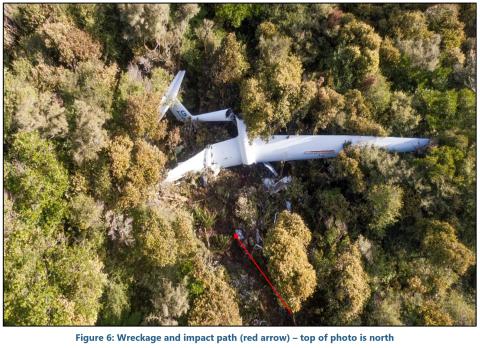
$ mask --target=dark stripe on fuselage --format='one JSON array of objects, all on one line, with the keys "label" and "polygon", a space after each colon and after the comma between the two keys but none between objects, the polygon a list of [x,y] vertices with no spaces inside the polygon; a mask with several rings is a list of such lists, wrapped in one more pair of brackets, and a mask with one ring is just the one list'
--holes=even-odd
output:
[{"label": "dark stripe on fuselage", "polygon": [[335,150],[313,150],[309,151],[305,151],[304,154],[328,154],[335,153]]}]

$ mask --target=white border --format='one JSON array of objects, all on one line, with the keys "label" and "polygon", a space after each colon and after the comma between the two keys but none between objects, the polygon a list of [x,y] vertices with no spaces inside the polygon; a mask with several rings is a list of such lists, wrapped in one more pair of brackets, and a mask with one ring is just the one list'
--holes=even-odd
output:
[{"label": "white border", "polygon": [[[113,347],[117,346],[140,347],[156,347],[160,346],[177,347],[187,347],[191,346],[206,347],[263,347],[280,347],[284,346],[301,347],[326,346],[335,347],[358,346],[383,348],[384,347],[477,347],[480,341],[480,329],[478,325],[478,271],[477,274],[477,327],[471,327],[224,327],[78,327],[4,327],[0,326],[0,347],[33,347],[37,348],[94,347]],[[134,335],[175,335],[180,334],[207,336],[213,334],[213,336],[234,334],[238,337],[242,335],[290,335],[291,339],[290,343],[269,342],[230,342],[218,344],[214,342],[193,343],[187,342],[159,342],[154,344],[147,342],[137,342],[121,343],[117,341],[111,342],[92,342],[87,344],[75,340],[76,334],[93,335],[123,334]],[[312,343],[295,341],[291,338],[302,335],[319,337],[325,334],[332,335],[375,335],[379,336],[389,334],[394,336],[394,342],[341,342],[333,343],[316,341]],[[85,0],[84,3],[91,2],[116,2],[114,1],[99,1]],[[422,1],[428,3],[437,3],[449,1]],[[0,224],[3,228],[3,213],[0,218]],[[0,283],[0,290],[3,295],[3,282]],[[3,311],[0,311],[0,318],[3,324]],[[0,79],[3,90],[3,73]],[[46,0],[41,2],[66,2]],[[3,68],[3,53],[0,59]],[[480,123],[477,115],[477,130]],[[3,97],[0,103],[3,111]],[[3,140],[3,126],[0,133]],[[477,217],[480,209],[477,203]],[[416,1],[396,1],[410,3]],[[3,243],[1,243],[1,250],[3,256]],[[3,180],[0,187],[3,193]],[[3,262],[0,268],[3,275]],[[479,155],[477,150],[477,164],[479,159]],[[236,0],[228,2],[244,2]],[[477,236],[477,252],[479,245]],[[384,1],[368,1],[372,2],[386,2]],[[478,3],[477,5],[477,20],[478,18]],[[477,109],[479,99],[477,94]],[[176,0],[168,2],[182,2]],[[282,2],[296,2],[290,0]],[[478,187],[477,189],[477,201],[478,203]],[[210,1],[214,2],[226,2],[224,1]],[[3,199],[1,205],[3,212]],[[206,1],[194,1],[201,3]]]}]

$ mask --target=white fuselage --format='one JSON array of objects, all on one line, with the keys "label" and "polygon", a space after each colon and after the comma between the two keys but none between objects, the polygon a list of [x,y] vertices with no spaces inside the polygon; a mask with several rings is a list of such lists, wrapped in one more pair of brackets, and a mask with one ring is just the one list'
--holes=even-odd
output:
[{"label": "white fuselage", "polygon": [[377,146],[391,152],[409,152],[429,145],[429,139],[423,138],[410,138],[343,135],[275,135],[267,140],[256,138],[250,141],[247,135],[245,124],[240,118],[234,118],[237,124],[238,136],[228,140],[210,145],[205,149],[185,162],[180,163],[177,167],[170,171],[165,181],[170,182],[176,181],[190,171],[198,172],[210,167],[215,173],[221,169],[239,165],[250,165],[255,163],[281,161],[305,160],[336,157],[347,143],[359,146]]}]

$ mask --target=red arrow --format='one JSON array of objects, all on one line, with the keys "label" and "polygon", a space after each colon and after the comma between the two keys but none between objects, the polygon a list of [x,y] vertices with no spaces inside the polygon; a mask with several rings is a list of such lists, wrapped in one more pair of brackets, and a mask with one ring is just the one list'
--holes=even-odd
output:
[{"label": "red arrow", "polygon": [[272,289],[275,294],[279,299],[288,313],[292,316],[292,311],[286,302],[282,297],[278,291],[276,289],[267,276],[262,270],[246,247],[239,238],[238,234],[234,232],[233,237],[238,243],[240,247],[241,247],[248,257],[253,263]]}]

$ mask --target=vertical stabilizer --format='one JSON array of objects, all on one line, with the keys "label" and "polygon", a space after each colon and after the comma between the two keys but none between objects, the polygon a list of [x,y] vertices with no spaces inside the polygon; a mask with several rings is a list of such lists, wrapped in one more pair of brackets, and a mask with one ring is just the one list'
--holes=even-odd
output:
[{"label": "vertical stabilizer", "polygon": [[182,82],[185,74],[184,70],[178,72],[174,79],[169,86],[164,96],[163,96],[158,109],[160,119],[162,119],[170,107],[177,103],[178,103],[177,96]]},{"label": "vertical stabilizer", "polygon": [[170,109],[173,114],[177,119],[178,120],[184,122],[188,119],[191,119],[192,117],[191,113],[187,110],[185,106],[177,99],[172,105]]}]

